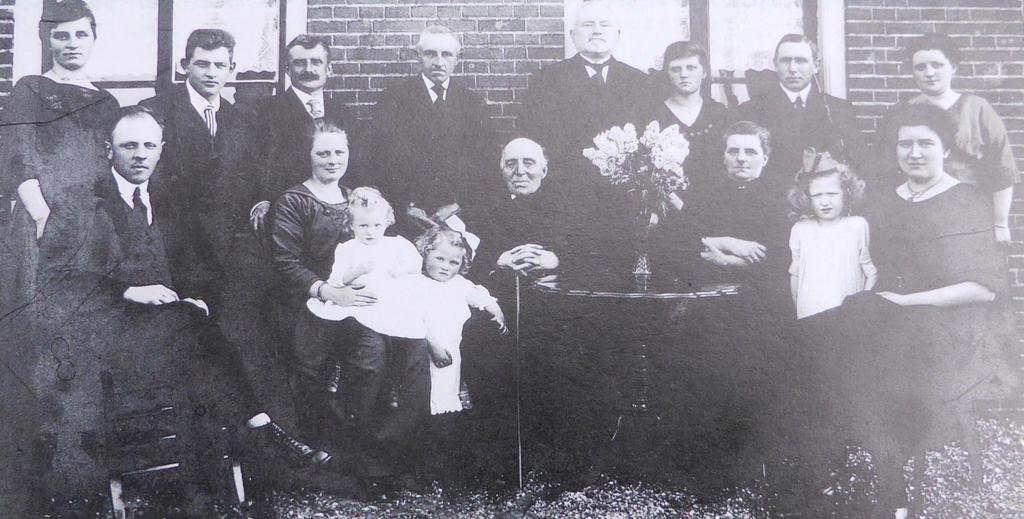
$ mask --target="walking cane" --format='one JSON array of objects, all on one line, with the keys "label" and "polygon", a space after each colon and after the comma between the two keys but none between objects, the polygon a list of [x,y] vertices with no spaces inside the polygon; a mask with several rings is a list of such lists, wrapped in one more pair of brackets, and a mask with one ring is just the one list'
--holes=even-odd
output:
[{"label": "walking cane", "polygon": [[515,371],[516,401],[516,420],[517,454],[518,478],[520,491],[524,489],[523,470],[522,444],[521,423],[521,405],[520,382],[520,357],[519,353],[520,339],[520,305],[521,301],[520,296],[520,277],[517,273],[514,277],[515,281],[516,317],[514,343]]}]

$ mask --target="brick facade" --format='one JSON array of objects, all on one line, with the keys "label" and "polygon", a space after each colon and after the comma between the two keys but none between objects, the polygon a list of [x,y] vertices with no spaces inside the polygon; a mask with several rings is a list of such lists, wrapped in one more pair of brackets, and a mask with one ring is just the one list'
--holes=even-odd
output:
[{"label": "brick facade", "polygon": [[[532,71],[563,56],[563,2],[559,0],[475,0],[435,2],[416,0],[308,0],[308,32],[331,38],[333,76],[327,87],[356,108],[361,118],[370,118],[372,107],[389,82],[415,72],[413,41],[426,24],[441,23],[462,34],[463,50],[457,74],[486,97],[491,116],[503,131],[511,131]],[[1024,0],[846,0],[846,25],[848,97],[859,109],[864,130],[872,130],[885,108],[917,92],[901,52],[908,37],[935,30],[955,37],[964,48],[964,58],[957,71],[954,87],[986,97],[1006,121],[1019,163],[1024,164]],[[12,84],[13,0],[0,0],[0,94],[9,94]],[[1017,243],[1008,259],[1019,313],[1024,318],[1024,243]],[[1010,223],[1016,240],[1024,240],[1024,189],[1019,189]]]},{"label": "brick facade", "polygon": [[[954,37],[963,49],[963,56],[953,83],[954,89],[979,95],[991,102],[1006,124],[1018,164],[1024,168],[1024,21],[1024,3],[1019,0],[849,0],[846,4],[846,25],[848,98],[858,106],[866,129],[873,128],[885,108],[916,93],[909,66],[903,59],[902,51],[909,37],[926,32],[941,32]],[[1011,211],[1011,229],[1016,242],[1008,259],[1020,337],[1024,336],[1024,242],[1024,188],[1018,187]]]},{"label": "brick facade", "polygon": [[13,74],[13,34],[14,30],[13,9],[14,0],[0,0],[0,95],[8,95],[13,88],[12,80]]},{"label": "brick facade", "polygon": [[462,35],[463,51],[456,73],[486,98],[491,115],[502,130],[511,130],[526,87],[529,73],[546,63],[563,59],[563,3],[559,0],[518,0],[514,2],[479,0],[443,2],[420,2],[388,0],[309,0],[308,32],[331,38],[334,76],[326,88],[341,94],[347,102],[358,106],[360,117],[369,117],[369,110],[391,80],[415,73],[415,56],[412,46],[418,33],[428,24],[442,23]]}]

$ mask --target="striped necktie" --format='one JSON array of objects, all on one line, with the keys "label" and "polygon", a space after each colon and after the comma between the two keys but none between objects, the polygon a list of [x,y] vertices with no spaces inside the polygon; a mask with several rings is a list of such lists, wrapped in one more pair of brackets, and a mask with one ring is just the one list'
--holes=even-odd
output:
[{"label": "striped necktie", "polygon": [[215,137],[217,131],[216,114],[212,105],[208,105],[204,112],[204,118],[209,131],[211,137]]}]

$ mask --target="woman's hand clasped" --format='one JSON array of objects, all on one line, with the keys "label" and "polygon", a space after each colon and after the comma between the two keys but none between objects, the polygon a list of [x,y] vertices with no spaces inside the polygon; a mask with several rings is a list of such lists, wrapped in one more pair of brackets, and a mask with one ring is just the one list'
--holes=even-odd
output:
[{"label": "woman's hand clasped", "polygon": [[361,286],[352,285],[341,287],[336,287],[329,285],[324,285],[322,289],[322,295],[325,300],[339,306],[369,306],[377,303],[377,297],[374,293],[367,291]]}]

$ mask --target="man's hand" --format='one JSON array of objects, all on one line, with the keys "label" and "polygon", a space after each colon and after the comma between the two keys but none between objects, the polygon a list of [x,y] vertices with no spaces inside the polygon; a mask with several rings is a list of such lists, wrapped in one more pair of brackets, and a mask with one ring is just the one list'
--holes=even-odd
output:
[{"label": "man's hand", "polygon": [[124,299],[134,303],[155,306],[175,302],[179,300],[177,293],[161,284],[156,285],[138,286],[129,287],[123,294]]},{"label": "man's hand", "polygon": [[271,205],[270,201],[260,201],[252,210],[250,216],[250,223],[253,231],[258,232],[265,227],[265,221],[266,217],[269,212]]},{"label": "man's hand", "polygon": [[513,270],[517,272],[531,272],[539,270],[552,270],[557,268],[560,263],[559,259],[553,251],[546,250],[542,246],[535,244],[523,244],[501,254],[496,263],[497,267]]},{"label": "man's hand", "polygon": [[374,304],[378,301],[376,295],[367,291],[361,286],[358,287],[354,285],[342,287],[334,287],[326,283],[321,289],[321,293],[324,299],[339,306],[369,306]]}]

